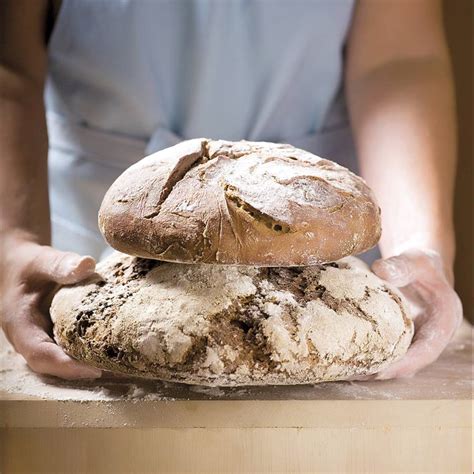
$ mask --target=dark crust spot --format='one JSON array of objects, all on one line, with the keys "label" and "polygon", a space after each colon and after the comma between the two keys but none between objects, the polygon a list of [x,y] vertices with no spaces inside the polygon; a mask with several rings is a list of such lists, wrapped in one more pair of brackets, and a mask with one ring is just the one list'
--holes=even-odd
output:
[{"label": "dark crust spot", "polygon": [[[222,313],[218,315],[219,323],[210,331],[206,345],[215,345],[235,347],[245,347],[246,351],[238,351],[235,360],[227,359],[224,369],[224,373],[234,373],[239,367],[246,366],[251,370],[256,361],[259,363],[262,369],[269,370],[275,369],[277,364],[270,359],[271,349],[267,346],[267,342],[262,333],[261,324],[267,317],[262,312],[258,304],[258,300],[264,298],[258,291],[257,294],[237,300]],[[193,361],[195,365],[197,361]]]},{"label": "dark crust spot", "polygon": [[277,267],[261,268],[260,275],[272,283],[278,290],[291,292],[299,303],[305,303],[320,298],[325,291],[324,287],[316,283],[319,279],[319,275],[322,270],[322,266],[313,266],[312,271],[316,270],[316,275],[313,274],[310,280],[307,277],[304,267]]},{"label": "dark crust spot", "polygon": [[109,345],[104,348],[105,353],[108,358],[111,359],[119,360],[123,360],[125,355],[124,351],[123,351],[117,347],[112,345]]},{"label": "dark crust spot", "polygon": [[[75,317],[74,323],[68,331],[67,336],[69,340],[81,339],[80,345],[87,347],[92,350],[92,342],[93,338],[89,337],[89,333],[95,330],[95,324],[100,323],[101,327],[105,327],[110,326],[116,315],[119,309],[133,293],[133,289],[128,283],[144,277],[154,268],[162,262],[154,260],[144,259],[136,257],[119,262],[114,265],[108,279],[104,280],[100,280],[95,283],[100,287],[100,297],[99,299],[97,289],[91,290],[82,300],[79,307],[84,308],[77,313]],[[103,349],[105,355],[111,354],[110,345]],[[110,356],[110,358],[118,358],[115,356]],[[119,292],[116,288],[120,288]]]},{"label": "dark crust spot", "polygon": [[87,329],[92,325],[94,324],[94,321],[91,319],[92,315],[92,311],[88,311],[86,312],[80,311],[76,316],[76,330],[79,337],[83,337],[86,333]]},{"label": "dark crust spot", "polygon": [[[327,266],[340,269],[350,267],[344,262],[332,262],[330,263],[312,267],[311,277],[308,279],[305,267],[273,268],[265,268],[260,270],[260,274],[269,280],[278,290],[291,292],[298,303],[302,304],[306,304],[311,301],[320,300],[328,307],[337,313],[344,310],[353,315],[369,322],[372,326],[374,331],[377,331],[377,321],[370,315],[356,302],[347,298],[336,298],[326,290],[325,286],[319,283],[319,277],[321,272],[326,270]],[[369,289],[366,287],[364,298],[369,298]],[[400,304],[400,300],[396,301]]]}]

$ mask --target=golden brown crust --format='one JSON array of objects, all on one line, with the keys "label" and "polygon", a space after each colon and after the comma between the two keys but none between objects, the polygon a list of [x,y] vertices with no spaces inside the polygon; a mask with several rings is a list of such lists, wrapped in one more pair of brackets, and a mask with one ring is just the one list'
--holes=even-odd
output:
[{"label": "golden brown crust", "polygon": [[112,247],[130,255],[187,263],[209,263],[278,266],[309,265],[338,259],[363,252],[376,244],[380,235],[380,211],[370,190],[363,180],[339,165],[288,145],[259,142],[231,142],[196,139],[184,142],[145,158],[125,171],[111,187],[104,198],[99,214],[99,225],[102,233]]}]

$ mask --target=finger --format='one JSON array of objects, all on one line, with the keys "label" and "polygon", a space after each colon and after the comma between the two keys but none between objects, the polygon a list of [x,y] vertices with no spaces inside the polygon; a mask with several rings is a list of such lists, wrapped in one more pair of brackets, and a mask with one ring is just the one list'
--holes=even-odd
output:
[{"label": "finger", "polygon": [[420,293],[416,285],[409,285],[404,287],[398,288],[404,297],[404,302],[407,308],[408,313],[415,323],[416,326],[416,320],[421,316],[422,316],[426,308],[425,302]]},{"label": "finger", "polygon": [[45,340],[30,348],[25,358],[29,367],[34,371],[41,374],[51,375],[69,380],[80,379],[93,379],[101,376],[101,370],[93,367],[88,366],[71,358],[71,357],[64,353],[62,349],[51,340]]},{"label": "finger", "polygon": [[374,380],[376,377],[375,373],[370,375],[358,375],[344,379],[351,382],[355,381],[359,382],[366,381]]},{"label": "finger", "polygon": [[9,331],[9,338],[17,351],[24,357],[29,367],[34,371],[43,374],[51,375],[67,379],[98,378],[101,374],[101,370],[87,365],[75,360],[66,354],[41,327],[32,321],[40,320],[40,316],[34,317],[29,320],[22,318],[22,324],[11,327]]},{"label": "finger", "polygon": [[428,343],[428,340],[420,339],[421,340],[414,341],[403,358],[386,369],[378,373],[374,378],[378,380],[383,380],[395,378],[407,378],[413,376],[423,368],[437,360],[442,351],[443,350],[434,350],[432,346]]},{"label": "finger", "polygon": [[372,269],[375,274],[381,278],[398,287],[408,286],[415,278],[413,269],[410,261],[407,256],[402,254],[402,255],[392,257],[385,259],[380,259],[375,261],[372,266]]},{"label": "finger", "polygon": [[384,259],[379,259],[373,263],[372,268],[375,274],[397,287],[403,287],[408,285],[422,278],[426,283],[433,282],[439,283],[441,279],[449,285],[443,273],[438,256],[436,254],[418,250],[412,250],[399,255]]},{"label": "finger", "polygon": [[92,275],[95,270],[95,260],[89,256],[81,256],[75,253],[60,251],[51,247],[43,247],[37,255],[33,262],[32,270],[37,277],[53,281],[60,284],[72,284],[80,281]]},{"label": "finger", "polygon": [[414,339],[406,354],[403,358],[386,369],[377,374],[376,379],[385,379],[399,377],[409,377],[413,375],[423,368],[437,360],[459,326],[462,319],[462,307],[459,299],[455,292],[450,290],[441,294],[436,294],[430,304],[427,315],[423,319],[423,321],[416,331]]}]

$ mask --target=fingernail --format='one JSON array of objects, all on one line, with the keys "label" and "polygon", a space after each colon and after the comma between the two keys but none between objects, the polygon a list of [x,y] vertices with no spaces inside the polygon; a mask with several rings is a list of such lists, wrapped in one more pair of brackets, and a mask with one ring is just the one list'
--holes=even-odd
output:
[{"label": "fingernail", "polygon": [[84,275],[91,273],[95,270],[95,260],[91,257],[75,257],[71,256],[70,265],[70,271],[73,275],[77,274]]},{"label": "fingernail", "polygon": [[381,381],[390,379],[394,377],[393,371],[386,370],[380,372],[375,375],[375,380],[379,380]]},{"label": "fingernail", "polygon": [[80,263],[81,259],[81,257],[74,255],[68,255],[63,258],[62,263],[63,267],[71,272],[75,270]]},{"label": "fingernail", "polygon": [[374,263],[374,269],[378,275],[386,279],[392,278],[396,273],[396,268],[394,264],[388,260],[381,260]]}]

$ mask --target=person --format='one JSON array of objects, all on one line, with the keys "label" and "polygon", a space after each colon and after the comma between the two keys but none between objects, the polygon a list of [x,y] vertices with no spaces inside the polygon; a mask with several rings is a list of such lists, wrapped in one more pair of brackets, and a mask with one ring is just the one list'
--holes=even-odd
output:
[{"label": "person", "polygon": [[374,377],[380,379],[410,376],[437,359],[460,323],[463,309],[453,287],[454,236],[452,214],[456,154],[454,104],[450,60],[442,26],[442,12],[439,0],[362,0],[253,0],[213,1],[65,0],[3,0],[0,4],[0,158],[2,258],[2,326],[9,340],[34,371],[68,379],[100,377],[100,371],[70,358],[53,341],[47,307],[55,285],[77,283],[94,272],[95,260],[106,250],[96,226],[97,211],[106,189],[125,168],[146,154],[195,136],[287,142],[337,161],[362,174],[374,191],[382,210],[383,233],[380,243],[381,258],[373,264],[374,272],[403,290],[416,317],[414,339],[406,356]]}]

